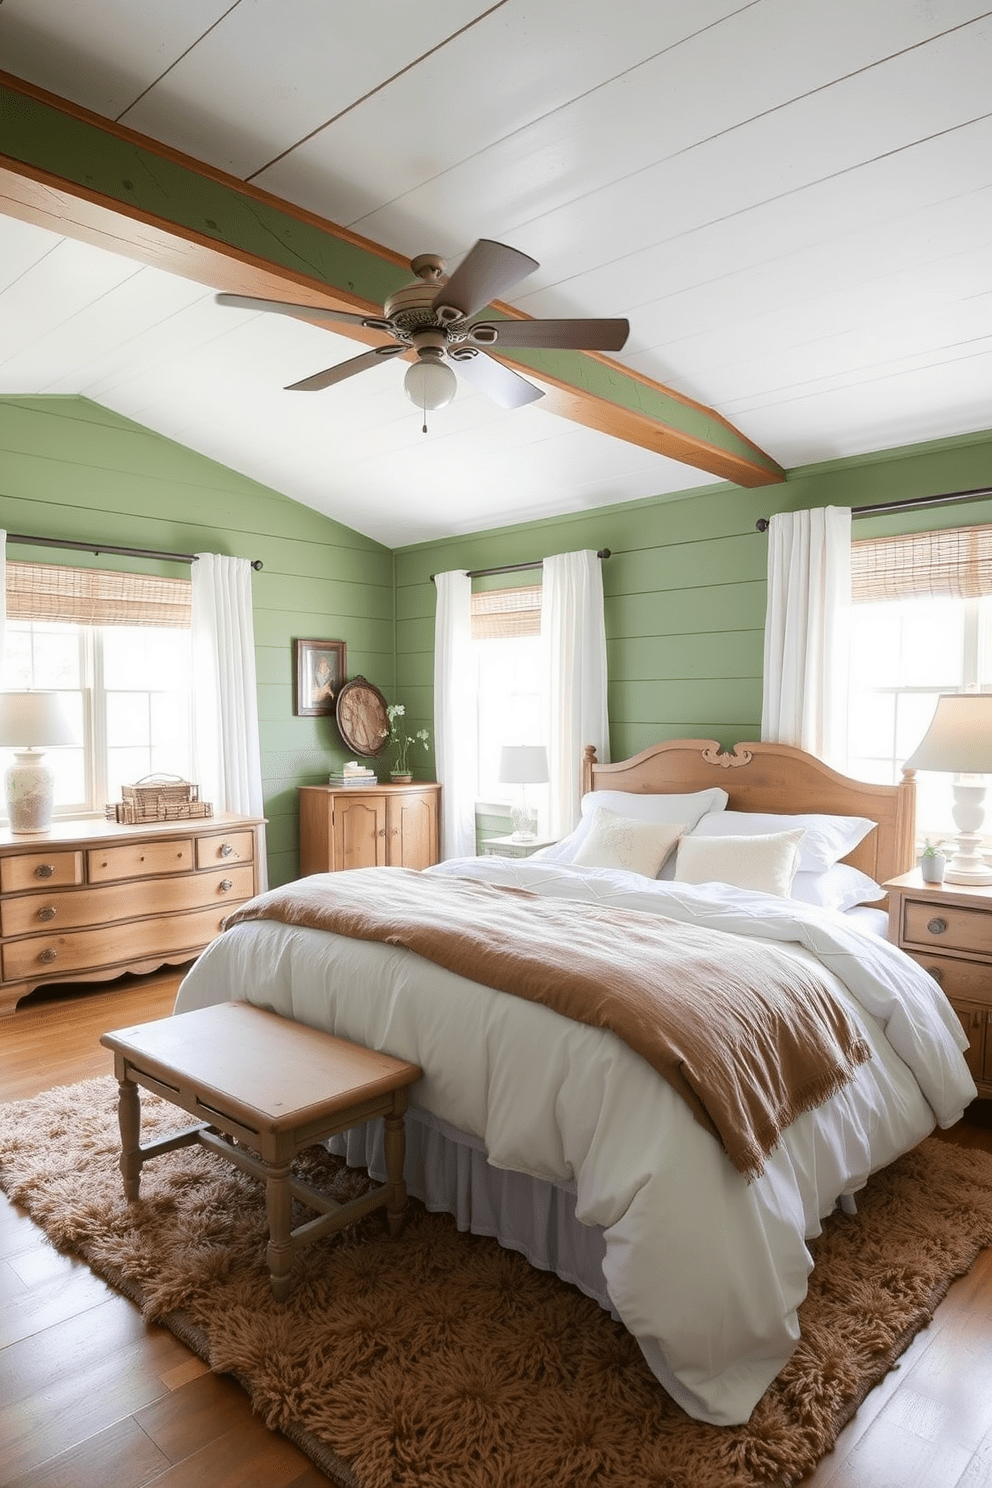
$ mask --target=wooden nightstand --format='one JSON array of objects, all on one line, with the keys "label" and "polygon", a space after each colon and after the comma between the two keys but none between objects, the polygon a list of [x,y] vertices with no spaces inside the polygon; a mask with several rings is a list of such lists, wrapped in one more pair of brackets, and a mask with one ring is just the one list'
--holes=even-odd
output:
[{"label": "wooden nightstand", "polygon": [[539,837],[526,841],[515,840],[512,835],[484,839],[482,843],[483,855],[495,855],[514,858],[525,858],[542,848],[553,845],[558,839],[544,838]]},{"label": "wooden nightstand", "polygon": [[932,885],[923,882],[917,869],[884,884],[889,896],[889,939],[905,950],[938,981],[958,1015],[971,1043],[965,1055],[980,1097],[992,1098],[992,886],[973,887],[951,884]]}]

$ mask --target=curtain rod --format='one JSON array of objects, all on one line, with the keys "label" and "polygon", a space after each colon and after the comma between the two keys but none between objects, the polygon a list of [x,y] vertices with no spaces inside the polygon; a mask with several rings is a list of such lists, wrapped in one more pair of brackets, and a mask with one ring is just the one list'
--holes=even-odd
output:
[{"label": "curtain rod", "polygon": [[[495,575],[504,573],[528,570],[542,567],[544,559],[537,560],[475,570],[467,571],[467,576],[471,579],[478,577]],[[602,560],[609,558],[612,550],[605,548],[597,551],[596,556]],[[430,574],[430,581],[434,582],[436,575]]]},{"label": "curtain rod", "polygon": [[[90,552],[97,556],[106,554],[191,563],[198,560],[198,555],[170,552],[104,544],[97,545],[80,541],[7,533],[6,541],[10,543],[76,550]],[[262,560],[253,560],[250,565],[253,570],[261,570],[263,566]]]},{"label": "curtain rod", "polygon": [[[851,508],[852,517],[907,510],[974,500],[992,495],[992,486],[917,498],[910,498],[902,502],[880,503]],[[768,531],[769,519],[760,517],[756,523],[756,530],[760,532]]]}]

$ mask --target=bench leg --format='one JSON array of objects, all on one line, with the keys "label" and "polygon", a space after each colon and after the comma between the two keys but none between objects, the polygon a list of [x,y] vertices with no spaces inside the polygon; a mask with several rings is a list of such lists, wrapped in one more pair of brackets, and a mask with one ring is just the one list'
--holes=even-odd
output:
[{"label": "bench leg", "polygon": [[140,1175],[142,1164],[142,1156],[140,1146],[140,1096],[138,1086],[127,1077],[119,1077],[119,1090],[118,1115],[121,1138],[121,1153],[119,1164],[123,1179],[125,1198],[129,1204],[139,1198]]},{"label": "bench leg", "polygon": [[406,1186],[403,1173],[405,1153],[405,1133],[404,1118],[402,1113],[385,1116],[384,1153],[387,1177],[386,1214],[390,1237],[398,1236],[402,1228],[407,1200]]},{"label": "bench leg", "polygon": [[285,1301],[292,1289],[292,1275],[293,1245],[290,1237],[291,1229],[292,1196],[290,1184],[291,1166],[287,1164],[278,1167],[266,1164],[266,1197],[270,1236],[266,1254],[273,1296],[277,1302]]}]

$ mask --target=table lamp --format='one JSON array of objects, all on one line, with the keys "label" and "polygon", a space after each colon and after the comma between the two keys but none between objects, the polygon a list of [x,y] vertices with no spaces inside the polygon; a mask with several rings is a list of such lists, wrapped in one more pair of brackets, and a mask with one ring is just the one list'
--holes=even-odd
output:
[{"label": "table lamp", "polygon": [[528,806],[526,795],[527,785],[547,783],[549,778],[546,746],[502,746],[499,776],[500,782],[520,785],[520,798],[510,811],[513,828],[512,839],[518,842],[535,841],[537,827],[536,810]]},{"label": "table lamp", "polygon": [[953,694],[939,696],[934,715],[926,734],[904,766],[904,770],[950,772],[961,778],[955,780],[953,818],[958,830],[954,854],[944,871],[945,882],[976,885],[992,885],[992,866],[981,854],[981,830],[984,818],[986,782],[975,777],[992,775],[992,694]]},{"label": "table lamp", "polygon": [[42,751],[51,747],[77,744],[79,740],[65,712],[61,697],[54,692],[25,691],[21,692],[0,692],[0,747],[14,749],[15,759],[5,772],[5,792],[10,831],[17,834],[40,833],[48,830],[51,820],[54,790],[54,772],[44,763]]}]

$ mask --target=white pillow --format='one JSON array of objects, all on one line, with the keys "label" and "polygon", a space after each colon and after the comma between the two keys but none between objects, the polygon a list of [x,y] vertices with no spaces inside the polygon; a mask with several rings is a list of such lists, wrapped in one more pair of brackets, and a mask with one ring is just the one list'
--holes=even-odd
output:
[{"label": "white pillow", "polygon": [[884,891],[875,880],[848,864],[839,863],[821,873],[797,872],[792,886],[791,897],[802,902],[843,912],[861,904],[873,904],[884,897]]},{"label": "white pillow", "polygon": [[788,832],[750,836],[725,836],[720,838],[684,836],[679,844],[675,868],[675,881],[692,883],[721,882],[738,888],[754,890],[789,898],[796,872],[804,831],[797,829]]},{"label": "white pillow", "polygon": [[636,821],[599,808],[592,814],[590,827],[572,860],[574,864],[623,869],[654,879],[684,830],[684,824]]},{"label": "white pillow", "polygon": [[800,828],[805,829],[798,868],[799,872],[823,872],[844,857],[876,827],[875,823],[866,818],[820,814],[777,814],[723,811],[700,820],[695,827],[689,829],[694,836],[716,837],[741,834],[753,836],[779,833]]},{"label": "white pillow", "polygon": [[580,821],[573,831],[557,843],[531,855],[535,859],[571,863],[590,828],[593,813],[599,809],[609,810],[630,820],[678,824],[688,831],[707,814],[718,813],[724,809],[730,796],[723,788],[715,787],[699,792],[679,794],[622,792],[607,790],[588,792],[582,797]]}]

